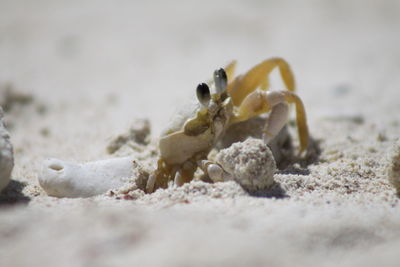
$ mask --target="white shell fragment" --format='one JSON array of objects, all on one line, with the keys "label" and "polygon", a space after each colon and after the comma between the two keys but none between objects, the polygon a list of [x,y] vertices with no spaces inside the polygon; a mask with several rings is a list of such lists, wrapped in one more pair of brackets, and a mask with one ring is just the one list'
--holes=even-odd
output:
[{"label": "white shell fragment", "polygon": [[130,157],[123,157],[80,164],[62,161],[57,159],[48,159],[44,162],[41,173],[39,176],[39,183],[48,195],[58,197],[88,197],[102,194],[111,189],[115,189],[120,187],[133,178],[133,159]]},{"label": "white shell fragment", "polygon": [[274,180],[273,176],[276,170],[276,164],[272,153],[268,147],[262,140],[250,138],[242,142],[238,142],[233,144],[228,148],[221,150],[216,156],[216,162],[227,172],[233,176],[234,180],[242,186],[246,191],[255,191],[265,189],[271,186]]},{"label": "white shell fragment", "polygon": [[9,134],[5,127],[2,119],[3,117],[3,111],[1,107],[0,108],[0,192],[7,186],[10,181],[10,178],[12,170],[14,165],[13,154],[13,148],[11,143]]}]

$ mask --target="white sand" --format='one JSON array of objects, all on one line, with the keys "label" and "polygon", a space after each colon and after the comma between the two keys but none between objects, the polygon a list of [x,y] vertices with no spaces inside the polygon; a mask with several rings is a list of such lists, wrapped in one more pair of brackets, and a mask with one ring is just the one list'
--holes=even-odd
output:
[{"label": "white sand", "polygon": [[[395,190],[388,182],[386,170],[390,153],[400,133],[400,49],[400,3],[396,1],[259,1],[194,1],[142,4],[125,1],[23,1],[3,0],[0,4],[0,84],[11,83],[18,92],[31,94],[35,100],[31,104],[15,106],[6,115],[15,152],[15,164],[12,183],[0,198],[0,266],[338,266],[399,266],[400,206]],[[214,184],[192,183],[177,189],[160,190],[151,195],[144,195],[140,190],[85,199],[59,199],[46,196],[36,179],[44,158],[55,157],[73,161],[88,161],[110,157],[106,150],[111,136],[126,132],[133,118],[150,118],[154,142],[176,107],[184,103],[187,96],[193,95],[196,84],[209,78],[213,70],[234,58],[239,61],[239,74],[263,59],[281,55],[291,64],[296,75],[299,94],[305,102],[312,136],[320,142],[321,154],[319,160],[305,169],[298,165],[275,176],[276,186],[263,196],[250,196],[233,182]],[[271,87],[280,89],[282,85],[274,74]],[[152,151],[143,151],[141,161],[150,160]]]}]

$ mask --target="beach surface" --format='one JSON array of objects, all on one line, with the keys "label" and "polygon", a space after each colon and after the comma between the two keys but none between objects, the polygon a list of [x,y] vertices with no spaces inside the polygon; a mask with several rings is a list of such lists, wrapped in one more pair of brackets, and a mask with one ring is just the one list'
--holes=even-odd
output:
[{"label": "beach surface", "polygon": [[[0,90],[10,90],[16,95],[28,96],[29,101],[13,101],[5,112],[5,119],[14,148],[15,165],[11,183],[0,195],[0,266],[299,266],[399,266],[400,228],[400,203],[395,189],[388,181],[388,168],[393,162],[393,152],[400,135],[400,34],[400,1],[177,1],[54,1],[2,0],[0,4]],[[296,78],[297,91],[306,106],[310,133],[321,153],[306,165],[295,164],[273,176],[279,191],[272,194],[250,195],[234,182],[210,184],[198,181],[148,194],[135,190],[127,194],[105,194],[89,198],[57,198],[48,196],[37,182],[44,160],[52,157],[74,162],[83,162],[112,158],[106,149],[115,136],[125,133],[136,119],[148,119],[151,127],[151,144],[135,154],[144,166],[154,165],[157,139],[176,109],[194,96],[197,84],[208,80],[214,71],[234,59],[238,61],[237,73],[242,73],[266,58],[280,56],[290,63]],[[271,74],[271,91],[284,89],[278,71]]]}]

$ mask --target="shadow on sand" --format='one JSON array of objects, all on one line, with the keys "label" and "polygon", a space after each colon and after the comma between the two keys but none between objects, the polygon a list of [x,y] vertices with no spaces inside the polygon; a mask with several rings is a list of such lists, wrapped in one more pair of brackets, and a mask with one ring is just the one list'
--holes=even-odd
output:
[{"label": "shadow on sand", "polygon": [[0,207],[8,206],[16,204],[25,204],[29,202],[30,198],[23,194],[22,192],[26,185],[26,183],[20,182],[15,180],[11,180],[7,187],[0,193]]},{"label": "shadow on sand", "polygon": [[288,198],[289,196],[279,183],[275,182],[274,183],[270,188],[262,190],[253,191],[249,191],[243,188],[250,196],[264,198],[272,198],[281,199]]},{"label": "shadow on sand", "polygon": [[[310,137],[309,142],[309,146],[307,152],[301,156],[295,155],[291,140],[290,138],[281,143],[279,147],[275,147],[273,152],[274,156],[278,155],[280,160],[277,162],[278,174],[295,175],[310,175],[309,165],[313,164],[319,161],[319,159],[321,152],[320,145],[320,141]],[[270,198],[274,198],[281,199],[290,197],[282,186],[278,182],[274,182],[273,186],[267,189],[255,191],[246,191],[252,196],[257,197]],[[275,150],[279,148],[279,151]]]}]

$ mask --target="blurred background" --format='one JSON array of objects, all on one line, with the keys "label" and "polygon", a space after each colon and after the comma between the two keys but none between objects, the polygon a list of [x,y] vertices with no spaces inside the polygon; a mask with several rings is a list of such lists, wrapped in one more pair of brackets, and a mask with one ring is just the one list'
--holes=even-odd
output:
[{"label": "blurred background", "polygon": [[[305,103],[312,126],[316,118],[327,115],[360,113],[371,116],[394,113],[399,97],[400,43],[400,2],[395,0],[325,1],[275,1],[271,0],[221,1],[104,1],[0,0],[0,84],[11,83],[17,90],[30,94],[47,106],[48,115],[37,120],[31,118],[22,122],[25,127],[50,127],[53,137],[62,141],[67,134],[81,137],[70,141],[77,147],[82,139],[91,140],[95,137],[107,138],[111,130],[118,133],[127,127],[133,118],[147,118],[151,120],[155,137],[160,132],[175,109],[186,101],[187,97],[193,96],[196,85],[210,77],[214,69],[223,66],[234,58],[238,61],[237,73],[242,73],[266,58],[278,56],[285,58],[291,65],[296,76],[298,92]],[[273,89],[282,89],[279,78],[273,75]],[[84,127],[79,128],[79,124],[90,126],[90,132]],[[386,109],[376,108],[383,101]]]}]

